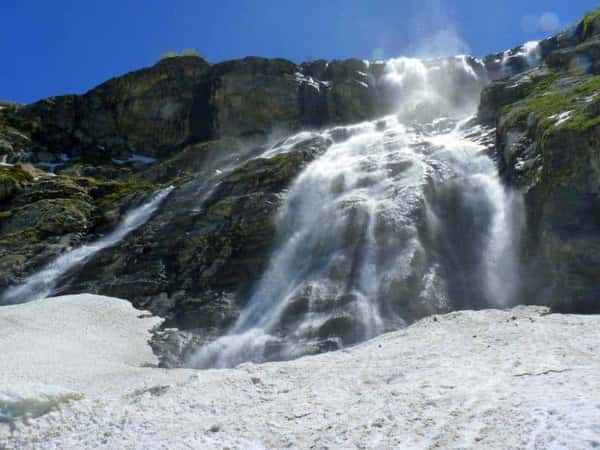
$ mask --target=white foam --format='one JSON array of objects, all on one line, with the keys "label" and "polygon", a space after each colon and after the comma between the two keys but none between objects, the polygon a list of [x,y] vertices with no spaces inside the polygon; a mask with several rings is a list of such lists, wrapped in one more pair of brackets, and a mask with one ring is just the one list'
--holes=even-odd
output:
[{"label": "white foam", "polygon": [[573,111],[566,111],[550,116],[550,119],[556,120],[555,121],[554,125],[558,127],[559,126],[565,123],[571,118]]},{"label": "white foam", "polygon": [[[518,268],[515,242],[518,236],[517,218],[522,215],[500,181],[495,164],[482,151],[484,146],[464,135],[486,133],[482,128],[464,128],[469,119],[458,122],[443,117],[414,127],[400,123],[395,115],[380,120],[322,131],[324,139],[340,134],[346,137],[308,165],[292,184],[277,217],[277,242],[265,271],[254,288],[251,296],[229,334],[198,350],[189,362],[192,367],[232,367],[244,361],[265,361],[265,355],[275,348],[277,357],[286,359],[310,352],[321,343],[318,330],[329,321],[341,321],[340,316],[350,316],[353,338],[359,340],[369,339],[387,330],[396,328],[410,318],[392,312],[395,301],[412,301],[411,295],[432,309],[450,307],[444,274],[448,268],[435,263],[423,270],[420,263],[426,244],[418,231],[428,229],[420,219],[422,213],[429,213],[428,202],[434,202],[443,214],[457,206],[446,202],[445,190],[461,195],[462,213],[486,218],[471,233],[479,233],[481,247],[473,250],[481,254],[480,273],[470,275],[480,281],[483,293],[478,293],[487,306],[507,306],[515,298],[518,285]],[[390,298],[397,286],[411,286],[412,279],[424,279],[422,292],[412,291],[402,300]],[[292,137],[268,152],[269,156],[319,134],[305,132]],[[287,315],[299,302],[305,303],[290,325]],[[360,257],[356,256],[355,242],[349,242],[349,235],[360,241]],[[434,235],[447,240],[447,233],[441,227]],[[342,305],[337,305],[338,299],[349,299]],[[455,264],[451,269],[455,271],[461,267]]]},{"label": "white foam", "polygon": [[529,41],[522,45],[516,53],[512,53],[512,50],[508,50],[504,52],[502,58],[495,62],[500,62],[505,76],[510,76],[512,73],[508,64],[513,58],[524,58],[529,68],[537,67],[541,62],[541,56],[540,41]]}]

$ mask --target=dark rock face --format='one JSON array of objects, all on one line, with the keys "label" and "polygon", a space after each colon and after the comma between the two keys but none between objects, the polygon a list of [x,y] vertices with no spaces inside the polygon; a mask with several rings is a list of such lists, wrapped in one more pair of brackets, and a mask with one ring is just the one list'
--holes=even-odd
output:
[{"label": "dark rock face", "polygon": [[[206,170],[178,187],[171,195],[163,207],[146,226],[123,242],[118,249],[108,249],[100,254],[79,271],[61,290],[65,292],[93,292],[127,298],[135,304],[149,309],[170,319],[167,324],[174,324],[184,328],[224,328],[231,322],[246,299],[251,283],[261,272],[275,235],[274,217],[285,189],[306,163],[325,151],[332,142],[319,138],[308,138],[293,146],[288,151],[269,158],[251,159],[231,171],[220,174]],[[230,153],[241,152],[239,142],[231,141]],[[214,143],[218,151],[222,143]]]},{"label": "dark rock face", "polygon": [[92,237],[98,232],[113,226],[120,219],[122,209],[142,199],[141,193],[153,189],[153,184],[132,180],[121,182],[107,182],[84,178],[59,176],[51,177],[44,172],[27,165],[15,166],[0,166],[0,290],[17,283],[19,279],[37,269],[51,257],[80,242],[87,236]]},{"label": "dark rock face", "polygon": [[[157,157],[170,155],[190,143],[230,137],[268,136],[273,133],[281,135],[306,127],[319,127],[328,124],[356,122],[370,118],[376,113],[375,77],[368,73],[367,64],[359,60],[334,61],[321,71],[315,69],[315,65],[299,66],[287,60],[252,57],[211,65],[197,56],[165,59],[154,66],[109,81],[81,96],[70,95],[48,99],[23,107],[7,105],[1,115],[0,156],[5,153],[8,162],[53,162],[53,156],[65,152],[69,157],[95,164],[110,162],[111,158],[126,157],[136,153]],[[307,74],[321,74],[322,80]]]},{"label": "dark rock face", "polygon": [[374,79],[367,74],[367,65],[359,60],[335,61],[328,65],[315,64],[298,66],[286,60],[250,57],[240,60],[227,62],[213,66],[201,86],[194,113],[197,137],[201,139],[214,139],[225,136],[267,135],[271,133],[285,134],[306,127],[320,127],[327,124],[355,122],[371,118],[375,112]]},{"label": "dark rock face", "polygon": [[[600,312],[600,283],[600,171],[600,79],[597,68],[598,16],[589,16],[569,33],[560,35],[541,44],[547,66],[491,85],[483,92],[479,115],[482,120],[495,120],[497,127],[497,149],[503,175],[508,183],[524,191],[527,211],[527,242],[523,251],[525,260],[529,261],[529,268],[523,276],[529,291],[525,293],[526,297],[565,311]],[[593,61],[582,67],[581,61]]]},{"label": "dark rock face", "polygon": [[195,57],[183,57],[176,60],[167,59],[152,67],[111,80],[81,96],[66,96],[47,99],[18,109],[13,120],[16,124],[23,123],[37,147],[28,149],[37,153],[42,147],[49,153],[66,152],[73,157],[79,157],[96,162],[132,152],[155,155],[187,141],[191,136],[190,119],[195,87],[210,65],[206,61]]},{"label": "dark rock face", "polygon": [[[4,272],[0,290],[17,282],[72,244],[98,236],[115,224],[129,205],[141,201],[146,193],[170,182],[180,186],[170,198],[166,210],[118,249],[108,250],[65,282],[62,292],[83,290],[119,295],[190,326],[222,325],[233,318],[240,295],[261,268],[273,236],[273,218],[285,189],[304,164],[331,145],[311,138],[286,153],[272,158],[242,162],[266,150],[268,141],[297,129],[364,120],[374,113],[374,78],[367,74],[367,65],[359,60],[339,61],[322,65],[323,81],[312,78],[318,65],[298,66],[288,61],[253,58],[213,65],[195,56],[168,59],[151,67],[109,81],[83,95],[56,97],[25,106],[3,103],[0,112],[0,162],[29,163],[60,175],[54,178],[43,171],[35,172],[41,179],[2,177],[0,193],[2,200],[0,238],[5,242],[0,259]],[[19,173],[20,169],[5,169],[6,174]]]},{"label": "dark rock face", "polygon": [[[179,185],[162,210],[145,226],[116,248],[104,250],[84,267],[66,277],[59,292],[89,291],[123,297],[166,317],[182,327],[223,327],[234,319],[253,280],[262,269],[274,237],[273,220],[285,189],[305,164],[326,149],[332,143],[311,136],[279,156],[249,160],[267,149],[272,141],[295,130],[362,121],[379,114],[376,76],[382,76],[382,67],[357,60],[307,63],[300,66],[282,59],[248,58],[211,65],[197,56],[166,59],[152,67],[110,80],[85,94],[56,97],[25,106],[5,103],[0,111],[0,158],[9,163],[30,163],[61,175],[50,178],[42,171],[40,181],[28,180],[24,190],[10,178],[2,181],[1,197],[15,197],[15,201],[4,204],[0,236],[11,241],[0,258],[5,270],[0,289],[16,283],[72,244],[96,238],[116,223],[130,204],[141,201],[147,192],[172,183]],[[79,193],[65,187],[69,182],[83,191]],[[26,224],[27,233],[12,233]]]}]

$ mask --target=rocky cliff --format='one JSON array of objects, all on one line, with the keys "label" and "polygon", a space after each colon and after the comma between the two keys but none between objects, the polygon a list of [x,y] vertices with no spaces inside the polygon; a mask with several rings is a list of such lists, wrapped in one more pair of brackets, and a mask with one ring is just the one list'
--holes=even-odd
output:
[{"label": "rocky cliff", "polygon": [[[0,289],[16,284],[60,252],[79,243],[92,240],[113,226],[128,208],[140,202],[148,192],[170,182],[178,186],[163,209],[141,230],[118,247],[105,251],[63,281],[61,292],[87,291],[119,295],[174,320],[180,327],[223,327],[234,318],[256,276],[263,268],[274,238],[273,219],[287,186],[305,164],[326,150],[334,141],[306,133],[289,142],[282,138],[298,130],[359,122],[389,113],[395,104],[383,80],[386,63],[371,63],[354,59],[328,62],[316,61],[299,65],[280,59],[249,58],[212,65],[198,57],[179,57],[161,61],[154,66],[109,81],[83,95],[51,98],[27,106],[8,104],[0,111],[0,158],[9,165],[0,166],[2,208],[0,264],[3,268]],[[269,158],[253,158],[271,147],[286,147],[283,153]],[[476,71],[484,70],[475,59],[465,60]],[[457,80],[461,73],[450,70],[446,75]],[[340,129],[336,139],[347,139],[347,133]]]},{"label": "rocky cliff", "polygon": [[527,216],[527,238],[523,250],[523,259],[529,262],[523,275],[528,291],[524,295],[528,298],[566,311],[599,312],[600,276],[600,69],[598,62],[600,47],[600,14],[587,15],[575,28],[542,43],[545,64],[540,67],[492,84],[483,91],[479,114],[480,119],[492,121],[497,129],[497,150],[502,174],[508,184],[524,191]]},{"label": "rocky cliff", "polygon": [[[263,269],[275,235],[274,217],[288,186],[305,165],[345,135],[332,135],[331,139],[307,132],[285,140],[293,132],[373,119],[393,111],[398,101],[387,88],[385,64],[355,60],[295,64],[281,59],[247,58],[213,65],[199,57],[177,57],[109,81],[80,96],[53,97],[30,105],[0,104],[0,209],[0,290],[16,284],[70,246],[96,238],[112,228],[127,209],[142,202],[149,192],[168,184],[177,186],[165,204],[148,223],[116,247],[104,250],[78,270],[67,274],[59,284],[59,293],[90,292],[122,297],[168,318],[167,324],[207,331],[222,329],[234,320],[252,284]],[[498,162],[507,184],[525,191],[528,231],[522,252],[529,265],[524,277],[533,300],[568,310],[599,311],[597,278],[600,271],[600,150],[598,117],[600,20],[592,13],[572,30],[540,43],[539,67],[530,70],[524,47],[485,58],[483,63],[466,57],[465,64],[494,81],[483,91],[479,114],[480,122],[496,124]],[[446,74],[452,84],[469,84],[449,67]],[[265,156],[270,148],[284,148],[274,156]]]}]

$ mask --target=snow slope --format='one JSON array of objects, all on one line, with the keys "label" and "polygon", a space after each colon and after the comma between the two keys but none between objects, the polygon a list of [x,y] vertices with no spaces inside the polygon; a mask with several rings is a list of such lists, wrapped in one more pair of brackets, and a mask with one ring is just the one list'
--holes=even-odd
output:
[{"label": "snow slope", "polygon": [[388,334],[350,349],[288,362],[259,365],[246,364],[234,369],[201,371],[157,369],[147,344],[148,330],[158,319],[144,317],[122,300],[80,295],[0,308],[0,401],[16,391],[35,400],[42,393],[76,392],[84,397],[57,400],[54,411],[35,418],[0,424],[0,448],[200,448],[205,449],[316,448],[523,448],[578,449],[600,447],[600,316],[546,315],[544,308],[518,308],[508,311],[459,312],[425,319],[405,330]]}]

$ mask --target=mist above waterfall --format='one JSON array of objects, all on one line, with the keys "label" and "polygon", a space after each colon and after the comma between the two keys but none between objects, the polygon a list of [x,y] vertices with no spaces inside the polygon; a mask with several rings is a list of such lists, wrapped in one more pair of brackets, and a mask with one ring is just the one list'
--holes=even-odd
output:
[{"label": "mist above waterfall", "polygon": [[293,136],[262,156],[272,156],[287,149],[292,144],[319,134],[336,142],[324,155],[308,165],[291,186],[277,218],[277,239],[267,267],[235,324],[226,335],[197,350],[188,363],[195,367],[230,367],[245,361],[279,360],[340,348],[401,327],[423,316],[465,308],[506,307],[516,303],[519,289],[517,247],[521,226],[521,202],[519,194],[508,192],[500,182],[494,162],[489,158],[486,145],[493,132],[477,124],[468,116],[474,112],[487,77],[482,62],[467,56],[431,59],[400,58],[388,61],[381,83],[395,114],[375,121]]},{"label": "mist above waterfall", "polygon": [[408,22],[408,32],[412,39],[405,52],[406,54],[419,58],[435,58],[466,54],[471,54],[471,49],[461,35],[459,26],[454,19],[448,3],[440,0],[411,0],[412,10],[417,12],[411,16]]},{"label": "mist above waterfall", "polygon": [[387,62],[381,83],[389,110],[395,113],[401,122],[426,122],[441,117],[466,117],[476,110],[479,100],[479,94],[487,81],[487,75],[482,62],[473,57],[461,56],[434,59],[400,58],[392,59]]}]

